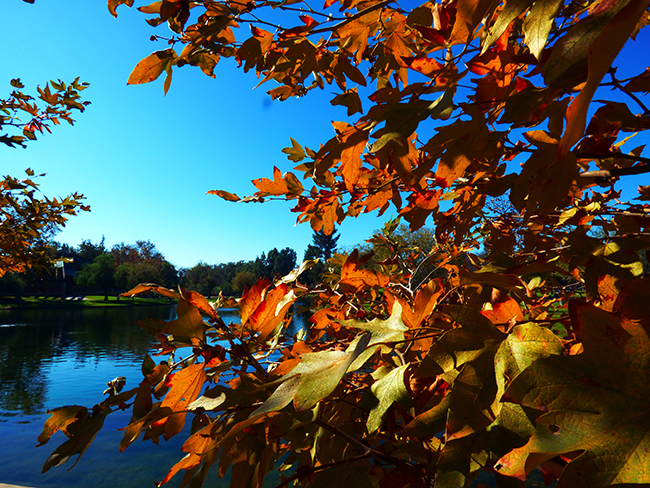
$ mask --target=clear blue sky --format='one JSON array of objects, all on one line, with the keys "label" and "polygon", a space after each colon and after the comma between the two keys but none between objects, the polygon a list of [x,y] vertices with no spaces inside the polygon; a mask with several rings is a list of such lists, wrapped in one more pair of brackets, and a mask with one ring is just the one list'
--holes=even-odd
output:
[{"label": "clear blue sky", "polygon": [[[10,93],[9,79],[20,77],[30,93],[50,79],[69,81],[78,77],[92,85],[83,93],[93,104],[82,114],[78,114],[75,127],[61,126],[22,149],[0,148],[2,174],[20,175],[26,167],[48,175],[40,180],[42,190],[47,196],[64,195],[77,190],[85,194],[92,211],[73,218],[56,239],[76,246],[83,238],[98,242],[104,234],[107,246],[149,238],[175,266],[189,267],[200,261],[215,263],[252,259],[271,248],[292,247],[301,259],[313,233],[308,224],[295,225],[296,214],[290,212],[291,203],[235,204],[205,193],[218,188],[243,196],[255,192],[251,179],[271,176],[273,165],[285,172],[294,166],[280,150],[290,145],[290,137],[314,149],[332,137],[331,120],[346,120],[346,109],[329,105],[334,88],[327,86],[323,92],[313,91],[305,98],[273,103],[265,92],[275,85],[267,84],[253,90],[258,81],[253,73],[244,74],[231,59],[222,60],[216,71],[216,79],[208,78],[196,68],[187,67],[176,70],[170,92],[163,97],[162,78],[148,85],[126,86],[127,77],[139,60],[166,45],[149,41],[151,34],[168,35],[167,25],[151,28],[139,11],[120,6],[116,20],[106,10],[106,0],[37,1],[33,6],[20,0],[3,0],[3,62],[0,68],[0,97]],[[390,216],[390,212],[378,219],[375,214],[347,220],[340,229],[339,245],[350,246],[364,241]],[[628,43],[620,60],[618,78],[630,77],[643,70],[650,40],[649,29],[643,29],[636,42]],[[648,184],[647,174],[622,181],[634,197],[637,184]],[[645,142],[642,136],[632,139],[622,150],[627,151]],[[603,89],[595,98],[611,98],[610,89]],[[637,105],[619,97],[637,114]],[[136,0],[136,7],[149,2]]]},{"label": "clear blue sky", "polygon": [[[108,13],[105,0],[36,1],[33,6],[20,0],[3,0],[3,60],[0,70],[0,97],[9,95],[11,78],[21,77],[29,94],[50,79],[70,81],[77,77],[91,84],[84,94],[92,103],[72,127],[58,126],[25,149],[0,147],[1,174],[20,175],[27,167],[47,175],[38,181],[47,196],[64,195],[80,190],[93,210],[72,218],[56,239],[76,246],[83,239],[98,241],[105,235],[107,245],[149,238],[175,266],[189,267],[201,260],[208,263],[249,260],[274,247],[295,249],[300,260],[313,234],[308,224],[294,225],[297,214],[289,212],[292,205],[280,201],[261,204],[234,204],[206,194],[208,190],[223,189],[244,196],[256,191],[250,180],[271,175],[274,164],[284,172],[295,166],[280,150],[291,145],[290,137],[314,149],[332,137],[331,120],[346,120],[345,108],[329,105],[333,88],[296,100],[274,103],[266,93],[271,84],[252,90],[258,81],[253,72],[244,74],[231,59],[222,61],[213,80],[191,66],[176,70],[170,92],[163,97],[162,79],[148,85],[126,86],[128,75],[141,58],[166,46],[148,40],[153,33],[169,34],[166,24],[154,29],[146,24],[144,14],[124,6],[119,7],[117,20]],[[373,216],[348,220],[341,226],[339,245],[352,245],[368,238],[386,219]]]}]

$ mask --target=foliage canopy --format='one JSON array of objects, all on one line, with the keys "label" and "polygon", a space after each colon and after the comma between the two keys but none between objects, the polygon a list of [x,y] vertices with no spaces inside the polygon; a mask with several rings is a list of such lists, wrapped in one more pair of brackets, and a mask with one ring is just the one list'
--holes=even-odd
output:
[{"label": "foliage canopy", "polygon": [[[26,177],[20,178],[7,175],[0,179],[0,276],[10,272],[21,272],[32,267],[43,267],[51,261],[45,243],[57,229],[64,226],[68,218],[80,211],[90,210],[88,206],[82,204],[84,196],[77,192],[62,198],[51,198],[40,194],[33,169],[26,169]],[[38,100],[22,91],[25,87],[19,79],[12,79],[11,83],[12,91],[8,98],[0,100],[0,143],[12,148],[20,147],[25,148],[28,142],[36,140],[36,133],[51,132],[50,125],[60,125],[62,121],[73,125],[72,110],[83,112],[90,102],[82,100],[80,93],[88,86],[77,79],[69,84],[52,81],[43,88],[38,87]]]},{"label": "foliage canopy", "polygon": [[[181,486],[201,486],[208,470],[232,471],[231,487],[260,487],[271,470],[280,470],[279,486],[330,486],[343,478],[346,485],[393,487],[412,486],[465,487],[481,475],[494,477],[498,486],[519,486],[540,465],[547,483],[559,478],[557,487],[598,487],[630,483],[649,484],[648,361],[650,354],[650,287],[638,252],[648,248],[650,186],[640,186],[637,198],[623,200],[618,179],[650,171],[643,145],[623,151],[628,135],[650,129],[648,67],[638,55],[631,77],[619,78],[617,55],[648,24],[648,1],[476,0],[429,1],[407,11],[395,1],[327,0],[320,11],[299,0],[217,1],[165,0],[139,7],[153,27],[166,22],[173,35],[154,35],[168,46],[141,60],[128,78],[130,84],[150,82],[165,73],[164,91],[169,90],[173,69],[192,64],[210,76],[221,57],[234,57],[245,71],[254,70],[262,82],[276,82],[269,95],[281,100],[333,84],[338,90],[331,103],[345,106],[356,121],[332,123],[336,135],[315,150],[294,141],[284,151],[299,175],[274,168],[272,178],[253,180],[257,192],[242,198],[223,189],[211,192],[229,201],[260,202],[270,198],[295,199],[298,220],[328,234],[344,219],[375,210],[381,215],[392,206],[413,232],[433,220],[435,240],[425,259],[411,262],[409,244],[390,238],[399,222],[389,224],[383,237],[392,249],[379,268],[366,266],[372,255],[338,254],[329,260],[341,270],[316,289],[300,283],[300,273],[314,263],[308,261],[280,280],[259,279],[237,302],[223,298],[211,304],[198,293],[143,284],[129,293],[155,292],[178,299],[178,318],[168,322],[143,320],[138,324],[157,339],[157,354],[170,356],[158,365],[148,356],[143,363],[143,381],[133,389],[116,392],[94,407],[70,406],[53,410],[38,441],[43,444],[59,429],[69,437],[44,464],[45,471],[86,450],[108,414],[118,408],[133,408],[121,450],[142,436],[155,442],[181,433],[189,415],[192,419],[182,457],[161,484],[183,471]],[[312,330],[290,337],[285,332],[293,302],[310,297]],[[441,273],[423,281],[410,279],[424,260]],[[219,315],[220,307],[238,306],[240,321],[226,325]],[[112,15],[120,4],[133,5],[134,0],[108,0]],[[502,197],[507,205],[485,205],[488,199]]]}]

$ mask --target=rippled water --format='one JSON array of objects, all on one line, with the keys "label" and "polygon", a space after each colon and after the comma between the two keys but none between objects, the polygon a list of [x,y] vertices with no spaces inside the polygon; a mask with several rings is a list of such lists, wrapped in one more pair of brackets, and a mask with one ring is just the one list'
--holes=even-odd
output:
[{"label": "rippled water", "polygon": [[[75,468],[67,472],[73,461],[41,474],[42,466],[52,451],[65,440],[65,436],[57,432],[46,446],[35,448],[37,438],[47,417],[47,409],[65,405],[78,404],[90,407],[101,400],[107,381],[119,376],[127,377],[127,388],[137,385],[141,378],[140,367],[153,339],[136,325],[136,321],[146,317],[167,320],[175,317],[175,307],[142,307],[0,311],[0,458],[0,482],[36,487],[61,487],[124,488],[149,486],[165,477],[169,468],[184,455],[180,450],[184,434],[156,446],[149,442],[137,441],[121,454],[117,449],[123,433],[117,430],[129,424],[130,412],[118,412],[109,416],[103,429]],[[166,486],[179,486],[180,475]],[[228,322],[236,316],[226,312],[222,317]],[[224,486],[213,479],[204,486]]]}]

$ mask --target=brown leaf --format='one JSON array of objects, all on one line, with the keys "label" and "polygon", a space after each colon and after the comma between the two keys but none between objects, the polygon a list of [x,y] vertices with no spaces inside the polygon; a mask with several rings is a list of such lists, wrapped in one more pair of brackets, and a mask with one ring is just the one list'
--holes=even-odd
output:
[{"label": "brown leaf", "polygon": [[155,52],[141,60],[132,71],[127,81],[127,85],[148,83],[158,78],[171,64],[177,57],[177,56],[173,49],[164,50]]},{"label": "brown leaf", "polygon": [[574,144],[578,142],[583,135],[586,127],[586,118],[590,103],[600,83],[625,43],[629,38],[639,20],[650,2],[646,0],[630,0],[628,4],[616,14],[612,20],[605,26],[589,48],[588,60],[589,72],[586,84],[567,109],[567,126],[559,145],[558,160],[561,160]]},{"label": "brown leaf", "polygon": [[128,6],[128,7],[132,7],[134,2],[134,0],[108,0],[107,5],[108,9],[111,14],[112,15],[117,18],[117,14],[116,10],[117,6],[124,4]]}]

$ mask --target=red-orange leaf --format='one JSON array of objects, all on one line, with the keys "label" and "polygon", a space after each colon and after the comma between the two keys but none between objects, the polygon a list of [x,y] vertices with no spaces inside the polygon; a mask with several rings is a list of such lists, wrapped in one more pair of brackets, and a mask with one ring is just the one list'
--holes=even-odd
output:
[{"label": "red-orange leaf", "polygon": [[269,292],[251,316],[249,323],[254,330],[260,333],[259,341],[264,342],[282,322],[288,310],[296,298],[295,294],[291,291],[287,292],[288,288],[286,284],[281,284]]},{"label": "red-orange leaf", "polygon": [[173,375],[167,380],[170,390],[165,397],[162,403],[161,408],[167,407],[172,409],[175,413],[168,417],[165,424],[164,438],[167,440],[177,434],[182,430],[185,420],[187,406],[197,398],[207,378],[204,369],[204,364],[193,364],[178,372]]}]

